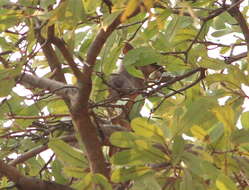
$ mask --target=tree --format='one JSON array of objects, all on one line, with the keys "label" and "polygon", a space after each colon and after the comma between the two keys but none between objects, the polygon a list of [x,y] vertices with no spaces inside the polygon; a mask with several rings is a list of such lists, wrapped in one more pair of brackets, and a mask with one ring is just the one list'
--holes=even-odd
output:
[{"label": "tree", "polygon": [[[59,0],[18,0],[14,2],[9,0],[0,0],[0,94],[1,98],[0,111],[1,126],[0,131],[0,142],[1,156],[0,165],[0,189],[50,190],[83,189],[129,189],[168,190],[213,189],[222,190],[249,189],[249,115],[244,106],[249,97],[245,90],[249,85],[249,73],[248,52],[249,47],[248,2],[241,0],[122,0]],[[53,150],[51,154],[41,155],[47,149]],[[226,41],[227,35],[232,39]],[[121,69],[116,71],[121,63]]]}]

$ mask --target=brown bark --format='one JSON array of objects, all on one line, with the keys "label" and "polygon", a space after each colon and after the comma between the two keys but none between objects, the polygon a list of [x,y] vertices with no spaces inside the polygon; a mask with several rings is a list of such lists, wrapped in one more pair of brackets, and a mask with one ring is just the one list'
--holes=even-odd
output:
[{"label": "brown bark", "polygon": [[7,178],[15,183],[18,189],[23,190],[65,190],[73,190],[73,189],[67,186],[63,185],[48,181],[45,181],[33,178],[23,176],[23,175],[19,173],[19,172],[16,168],[5,163],[1,160],[0,161],[0,175],[3,175],[7,177]]}]

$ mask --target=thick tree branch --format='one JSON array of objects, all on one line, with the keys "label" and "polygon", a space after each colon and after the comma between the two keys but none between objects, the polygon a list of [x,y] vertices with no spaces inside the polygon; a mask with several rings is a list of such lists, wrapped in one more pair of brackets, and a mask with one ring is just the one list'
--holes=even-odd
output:
[{"label": "thick tree branch", "polygon": [[27,88],[38,88],[46,90],[49,90],[50,92],[62,97],[66,99],[71,99],[78,93],[78,89],[76,87],[64,84],[65,83],[60,82],[50,79],[44,78],[40,78],[29,74],[23,73],[17,80],[17,82],[23,85]]},{"label": "thick tree branch", "polygon": [[237,1],[235,4],[237,5],[232,8],[228,10],[229,14],[236,19],[240,27],[243,34],[244,34],[245,40],[247,44],[247,48],[249,51],[249,27],[246,20],[241,12],[240,13],[239,7],[237,4],[243,1]]},{"label": "thick tree branch", "polygon": [[5,161],[0,160],[0,174],[6,176],[7,178],[15,183],[18,189],[23,190],[45,190],[73,190],[73,189],[67,186],[63,185],[48,181],[45,181],[33,178],[23,176],[16,168],[5,163],[3,162]]},{"label": "thick tree branch", "polygon": [[[40,44],[44,54],[48,62],[50,68],[52,72],[55,72],[55,80],[65,83],[66,83],[66,80],[64,75],[62,71],[61,64],[48,38],[46,41],[41,34],[40,31],[40,26],[37,26],[37,28],[35,32],[36,33],[36,37],[39,43]],[[52,26],[48,28],[48,33],[53,33],[53,28]]]},{"label": "thick tree branch", "polygon": [[71,69],[72,69],[73,73],[78,80],[82,80],[83,75],[79,68],[78,68],[76,63],[75,62],[73,58],[73,56],[68,49],[68,47],[66,47],[66,45],[64,41],[56,37],[52,37],[52,39],[51,40],[54,45],[56,45],[56,46],[60,51],[66,60]]},{"label": "thick tree branch", "polygon": [[80,133],[81,139],[85,146],[88,159],[90,163],[90,168],[93,173],[100,173],[109,178],[109,173],[102,150],[101,144],[98,138],[96,127],[94,125],[91,120],[91,117],[89,113],[89,107],[88,103],[92,87],[92,83],[91,78],[93,70],[93,66],[96,64],[96,59],[102,48],[107,39],[120,23],[121,13],[107,28],[106,30],[102,28],[89,48],[87,55],[87,59],[86,60],[87,64],[84,68],[82,80],[78,81],[78,86],[80,90],[79,95],[76,99],[75,103],[72,106],[72,117],[78,131]]},{"label": "thick tree branch", "polygon": [[[15,159],[9,162],[9,165],[13,166],[17,166],[15,165],[22,163],[31,158],[44,151],[48,149],[48,145],[41,145],[41,146],[34,148],[34,149],[27,152],[26,152]],[[76,139],[74,135],[68,135],[70,136],[66,136],[59,138],[62,140],[66,142],[69,142],[76,141]]]}]

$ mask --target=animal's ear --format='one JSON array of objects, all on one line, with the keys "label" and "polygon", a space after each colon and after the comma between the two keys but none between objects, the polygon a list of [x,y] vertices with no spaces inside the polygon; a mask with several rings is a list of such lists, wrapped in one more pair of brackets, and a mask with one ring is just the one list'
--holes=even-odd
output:
[{"label": "animal's ear", "polygon": [[126,42],[123,49],[123,54],[127,54],[128,52],[129,51],[133,49],[134,49],[132,45],[130,43]]}]

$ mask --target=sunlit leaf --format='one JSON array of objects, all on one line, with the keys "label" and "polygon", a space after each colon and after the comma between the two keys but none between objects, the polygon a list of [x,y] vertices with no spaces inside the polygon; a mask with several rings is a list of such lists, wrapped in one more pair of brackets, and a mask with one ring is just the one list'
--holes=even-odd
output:
[{"label": "sunlit leaf", "polygon": [[84,178],[77,183],[73,185],[73,188],[77,190],[90,190],[94,189],[99,190],[105,189],[103,190],[112,190],[112,188],[110,184],[106,178],[103,175],[99,174],[88,173]]},{"label": "sunlit leaf", "polygon": [[97,0],[82,0],[84,6],[87,12],[91,13],[96,11],[96,9],[99,5],[101,3]]},{"label": "sunlit leaf", "polygon": [[86,175],[83,170],[82,168],[72,167],[65,167],[63,170],[63,171],[67,176],[77,178],[82,178]]},{"label": "sunlit leaf", "polygon": [[233,109],[229,106],[220,106],[212,109],[213,112],[216,116],[219,121],[222,122],[225,128],[226,129],[230,132],[232,132],[235,128],[235,123],[236,123],[235,119],[235,115]]},{"label": "sunlit leaf", "polygon": [[125,168],[121,168],[114,170],[111,177],[112,181],[117,183],[119,182],[123,182],[131,179],[135,179],[140,177],[151,171],[152,170],[148,167],[144,166],[132,166],[134,167]]},{"label": "sunlit leaf", "polygon": [[158,127],[148,122],[149,121],[145,118],[137,118],[132,120],[131,125],[132,128],[137,135],[142,136],[149,138],[155,139],[159,142],[163,142],[163,137],[164,135],[162,130]]},{"label": "sunlit leaf", "polygon": [[206,136],[207,138],[207,132],[202,128],[196,125],[195,125],[190,129],[192,134],[193,134],[193,136],[200,140],[203,140],[201,141],[205,140]]},{"label": "sunlit leaf", "polygon": [[53,139],[48,143],[49,147],[53,150],[60,160],[67,164],[67,165],[84,168],[85,167],[87,163],[85,159],[84,154],[78,150],[75,149],[61,140],[57,139]]},{"label": "sunlit leaf", "polygon": [[129,0],[129,1],[126,7],[124,12],[123,13],[121,17],[121,22],[127,21],[125,20],[135,11],[139,4],[139,0]]},{"label": "sunlit leaf", "polygon": [[110,140],[111,143],[116,146],[124,148],[127,148],[135,146],[135,142],[134,141],[138,138],[135,135],[129,132],[116,132],[112,134],[109,140]]},{"label": "sunlit leaf", "polygon": [[64,184],[68,183],[68,180],[64,177],[62,168],[63,166],[61,162],[56,159],[56,160],[53,161],[52,166],[52,173],[55,178],[55,180],[57,183]]},{"label": "sunlit leaf", "polygon": [[247,129],[249,129],[249,111],[247,112],[242,113],[241,118],[241,122],[243,127]]},{"label": "sunlit leaf", "polygon": [[202,67],[211,69],[215,70],[219,70],[227,68],[227,66],[222,60],[211,58],[206,57],[202,57],[201,61],[198,64]]},{"label": "sunlit leaf", "polygon": [[222,174],[220,174],[217,179],[216,182],[216,187],[220,190],[237,190],[235,183],[228,177],[226,175]]}]

